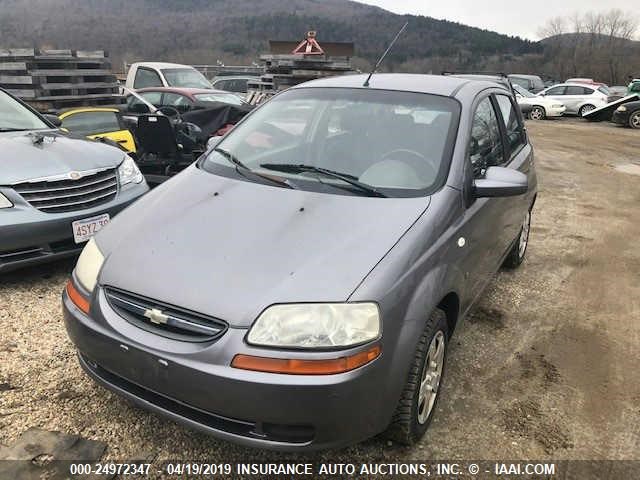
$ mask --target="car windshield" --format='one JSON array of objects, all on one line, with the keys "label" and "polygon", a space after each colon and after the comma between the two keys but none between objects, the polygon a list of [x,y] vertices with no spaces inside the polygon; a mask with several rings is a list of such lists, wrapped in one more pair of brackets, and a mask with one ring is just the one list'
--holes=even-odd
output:
[{"label": "car windshield", "polygon": [[116,112],[104,111],[94,111],[92,112],[81,112],[70,114],[62,119],[62,126],[71,132],[83,135],[93,135],[102,133],[115,132],[123,129],[120,125],[118,117]]},{"label": "car windshield", "polygon": [[233,94],[219,93],[200,93],[194,95],[196,99],[200,101],[211,102],[221,102],[230,104],[235,105],[242,105],[243,103],[241,99],[237,96]]},{"label": "car windshield", "polygon": [[428,195],[441,186],[447,173],[453,147],[460,109],[458,102],[451,98],[410,92],[340,88],[301,88],[287,91],[272,99],[235,127],[201,163],[202,168],[213,173],[229,175],[239,164],[258,173],[284,178],[296,188],[346,194],[409,197]]},{"label": "car windshield", "polygon": [[194,69],[188,68],[174,68],[172,69],[163,69],[162,72],[169,85],[173,87],[194,88],[211,88],[211,84],[201,73]]},{"label": "car windshield", "polygon": [[0,91],[0,131],[15,130],[49,129],[51,127],[46,124],[36,115],[20,103],[4,92]]},{"label": "car windshield", "polygon": [[535,98],[536,96],[524,88],[517,84],[513,84],[513,87],[516,92],[522,96],[528,98]]}]

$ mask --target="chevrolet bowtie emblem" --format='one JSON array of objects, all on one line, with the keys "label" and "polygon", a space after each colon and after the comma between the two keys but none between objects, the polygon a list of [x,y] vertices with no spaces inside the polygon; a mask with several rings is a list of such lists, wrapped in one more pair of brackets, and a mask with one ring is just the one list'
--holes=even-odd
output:
[{"label": "chevrolet bowtie emblem", "polygon": [[144,316],[149,319],[152,323],[159,324],[167,324],[168,319],[169,317],[157,309],[148,309],[144,311]]}]

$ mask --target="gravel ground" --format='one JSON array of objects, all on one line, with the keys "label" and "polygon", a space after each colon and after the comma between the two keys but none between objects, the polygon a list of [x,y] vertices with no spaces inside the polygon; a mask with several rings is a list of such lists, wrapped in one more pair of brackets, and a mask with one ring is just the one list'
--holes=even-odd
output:
[{"label": "gravel ground", "polygon": [[528,124],[537,155],[540,189],[527,261],[517,272],[500,272],[480,303],[453,336],[442,398],[432,426],[422,443],[412,448],[399,447],[377,438],[343,450],[296,456],[244,449],[195,432],[137,408],[92,383],[80,370],[61,320],[60,294],[74,262],[66,261],[0,276],[0,444],[9,444],[29,426],[78,434],[108,443],[106,459],[155,458],[207,459],[211,461],[300,459],[323,461],[396,461],[431,458],[486,459],[640,459],[640,282],[640,251],[635,240],[640,237],[640,176],[634,175],[636,167],[614,168],[639,161],[640,139],[638,132],[603,124],[588,124],[578,120],[566,119]]}]

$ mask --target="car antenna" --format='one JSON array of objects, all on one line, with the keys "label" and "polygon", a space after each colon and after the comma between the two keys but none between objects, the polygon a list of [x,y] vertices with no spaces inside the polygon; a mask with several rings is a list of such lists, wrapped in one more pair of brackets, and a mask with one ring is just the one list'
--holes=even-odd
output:
[{"label": "car antenna", "polygon": [[385,51],[378,60],[372,70],[369,74],[363,85],[365,87],[369,87],[369,81],[372,76],[376,71],[399,37],[407,27],[409,22],[407,21],[398,32],[394,38]]}]

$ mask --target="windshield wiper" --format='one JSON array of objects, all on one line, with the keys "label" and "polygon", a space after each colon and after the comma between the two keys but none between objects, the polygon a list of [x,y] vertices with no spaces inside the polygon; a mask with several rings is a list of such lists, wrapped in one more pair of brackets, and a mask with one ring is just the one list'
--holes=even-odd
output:
[{"label": "windshield wiper", "polygon": [[[330,177],[339,179],[349,184],[358,188],[362,191],[377,197],[388,197],[373,186],[359,181],[355,176],[348,174],[310,165],[298,164],[272,164],[268,163],[259,165],[263,168],[290,173],[311,172],[318,173]],[[340,188],[339,185],[330,184],[333,186]]]},{"label": "windshield wiper", "polygon": [[0,132],[10,132],[27,131],[31,129],[21,128],[4,128],[0,127]]},{"label": "windshield wiper", "polygon": [[230,152],[221,148],[217,147],[212,150],[220,154],[229,161],[234,164],[236,171],[241,175],[245,176],[241,171],[252,174],[261,178],[285,187],[293,189],[295,188],[291,183],[286,180],[282,180],[266,175],[256,172],[247,166],[242,162],[234,155]]}]

